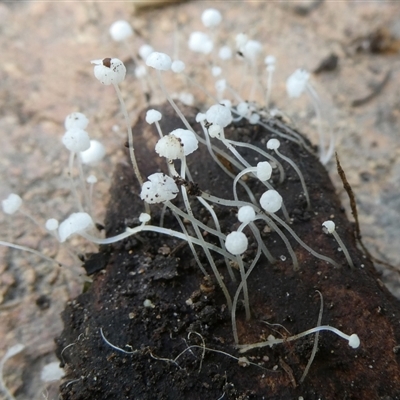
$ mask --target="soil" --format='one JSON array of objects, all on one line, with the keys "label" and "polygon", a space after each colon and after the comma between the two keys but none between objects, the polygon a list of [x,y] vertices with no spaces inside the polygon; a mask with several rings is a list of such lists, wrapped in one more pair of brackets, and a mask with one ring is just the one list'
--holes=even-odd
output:
[{"label": "soil", "polygon": [[[239,302],[237,320],[240,345],[265,341],[270,334],[278,338],[296,334],[316,326],[320,307],[319,290],[324,302],[322,325],[332,325],[348,334],[357,333],[362,341],[358,349],[351,349],[346,341],[329,332],[321,332],[315,359],[304,382],[300,382],[313,348],[314,335],[272,347],[256,349],[241,354],[234,344],[230,314],[224,296],[213,278],[202,275],[187,244],[174,238],[153,233],[142,233],[111,245],[101,246],[98,254],[89,255],[85,264],[90,272],[96,271],[89,289],[69,303],[62,314],[64,329],[57,341],[57,354],[67,372],[61,387],[62,399],[298,399],[400,399],[400,364],[396,346],[400,342],[399,303],[381,283],[370,260],[358,249],[354,233],[354,224],[348,221],[326,171],[313,154],[294,142],[281,138],[281,152],[295,161],[303,173],[310,194],[312,210],[308,211],[298,176],[287,163],[283,163],[286,177],[281,185],[277,171],[273,173],[272,182],[283,197],[292,220],[291,227],[313,249],[335,260],[341,267],[337,268],[313,256],[287,234],[299,260],[300,270],[295,272],[287,249],[276,232],[266,230],[263,224],[258,225],[264,241],[278,262],[271,264],[263,256],[248,279],[252,319],[246,322],[243,304]],[[143,210],[138,186],[128,161],[118,165],[114,174],[105,224],[106,236],[110,237],[138,224],[138,216]],[[204,145],[187,159],[198,188],[222,198],[232,198],[232,182],[210,158]],[[158,132],[144,122],[144,111],[134,128],[139,165],[144,176],[166,168],[161,159],[152,155]],[[277,136],[269,130],[240,121],[226,131],[226,136],[263,147],[268,139]],[[328,219],[333,219],[356,267],[350,268],[333,237],[322,232],[321,223]],[[237,208],[214,206],[224,233],[237,229]],[[169,106],[163,106],[161,125],[164,133],[183,126]],[[210,215],[192,195],[191,202],[194,214],[206,224],[214,225]],[[238,283],[231,282],[222,257],[214,256],[219,269],[233,297]],[[247,183],[257,199],[266,188],[257,180],[248,177]],[[174,216],[167,211],[164,218],[164,227],[180,230]],[[250,265],[257,247],[250,241],[250,245],[244,256],[245,265]],[[152,224],[159,225],[162,207],[152,205]],[[241,154],[253,165],[258,161],[256,153],[240,149]],[[279,120],[269,120],[269,125],[284,131],[286,126]],[[196,248],[200,259],[208,269],[207,260],[201,248]],[[197,111],[186,108],[184,112],[192,121]],[[208,234],[205,239],[213,243],[215,238]],[[235,170],[226,160],[222,160],[229,169]],[[178,198],[174,204],[184,207]],[[240,192],[239,198],[247,198]]]}]

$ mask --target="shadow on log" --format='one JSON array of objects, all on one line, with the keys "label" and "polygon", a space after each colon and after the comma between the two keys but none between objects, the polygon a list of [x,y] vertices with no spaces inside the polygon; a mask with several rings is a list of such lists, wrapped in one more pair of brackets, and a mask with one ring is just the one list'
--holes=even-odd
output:
[{"label": "shadow on log", "polygon": [[[288,250],[277,233],[265,228],[265,224],[257,223],[264,242],[278,262],[271,264],[262,256],[248,279],[251,319],[246,321],[242,302],[238,303],[237,322],[240,345],[265,341],[270,336],[285,338],[316,326],[320,309],[319,291],[325,300],[321,325],[331,325],[348,334],[356,333],[362,342],[358,349],[350,348],[347,342],[330,332],[320,332],[315,358],[304,381],[300,381],[312,352],[315,334],[271,347],[259,348],[240,354],[233,341],[231,318],[224,296],[213,278],[205,278],[200,271],[186,242],[151,232],[142,233],[111,245],[100,247],[96,261],[109,260],[104,270],[95,274],[89,290],[69,303],[63,313],[64,331],[57,341],[57,353],[67,373],[61,389],[63,399],[175,399],[327,399],[400,399],[400,373],[398,347],[400,343],[400,304],[383,286],[372,264],[357,248],[353,233],[354,227],[346,218],[327,173],[315,156],[293,141],[281,139],[281,152],[296,162],[304,175],[311,199],[312,210],[308,211],[299,178],[289,163],[282,163],[287,176],[281,185],[275,169],[271,181],[282,196],[292,219],[291,227],[301,239],[316,251],[335,260],[341,267],[337,268],[313,256],[287,233],[299,261],[300,271],[294,271]],[[127,161],[117,166],[111,189],[111,198],[105,223],[107,236],[112,236],[138,224],[138,215],[145,210],[138,196],[139,188]],[[232,199],[232,182],[211,159],[204,145],[187,158],[192,176],[200,189],[226,199]],[[146,124],[143,112],[134,128],[135,148],[142,173],[145,177],[159,170],[167,171],[165,163],[153,150],[158,136],[153,126]],[[249,125],[243,120],[226,129],[225,137],[255,144],[264,150],[266,141],[276,135],[257,125]],[[229,233],[239,226],[236,207],[222,207],[215,205],[214,209],[218,216],[222,232]],[[355,265],[351,270],[334,237],[323,233],[321,224],[330,219],[334,221]],[[164,106],[161,125],[165,134],[183,125],[168,106]],[[191,201],[194,214],[204,224],[214,227],[210,214],[194,197]],[[215,256],[215,261],[233,298],[237,285],[229,277],[223,257]],[[256,179],[249,176],[246,182],[258,200],[266,188]],[[175,218],[168,210],[164,217],[164,227],[181,230]],[[250,239],[250,245],[244,256],[245,265],[250,265],[258,246]],[[239,149],[252,166],[262,159],[251,150]],[[159,225],[162,207],[152,205],[152,225]],[[284,133],[285,129],[281,121],[271,120],[267,123]],[[196,247],[200,260],[208,268],[207,260],[201,248]],[[185,108],[185,114],[193,122],[195,110]],[[217,239],[208,233],[204,238],[217,245]],[[237,173],[231,163],[220,159],[228,169]],[[177,198],[174,204],[184,207]],[[105,340],[124,351],[113,348]],[[239,191],[239,198],[248,198]]]}]

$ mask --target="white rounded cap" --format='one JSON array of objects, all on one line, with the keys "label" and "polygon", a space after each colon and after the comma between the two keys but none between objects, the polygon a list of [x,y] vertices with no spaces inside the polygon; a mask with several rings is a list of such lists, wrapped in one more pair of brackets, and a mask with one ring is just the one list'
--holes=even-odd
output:
[{"label": "white rounded cap", "polygon": [[248,40],[244,45],[241,50],[242,52],[244,57],[254,62],[256,58],[261,51],[262,50],[262,46],[260,42],[258,41],[252,40]]},{"label": "white rounded cap", "polygon": [[150,204],[164,202],[168,200],[172,200],[179,193],[179,189],[172,178],[162,173],[155,173],[148,177],[149,181],[145,182],[142,187],[142,190],[140,195],[141,199],[145,201]]},{"label": "white rounded cap", "polygon": [[158,111],[154,109],[151,109],[146,112],[146,116],[145,119],[148,124],[150,124],[160,121],[162,117],[162,114]]},{"label": "white rounded cap", "polygon": [[258,113],[252,113],[248,119],[249,123],[252,124],[257,124],[259,121],[261,117],[260,116]]},{"label": "white rounded cap", "polygon": [[211,70],[213,77],[218,77],[222,72],[222,68],[218,66],[213,66]]},{"label": "white rounded cap", "polygon": [[238,255],[242,254],[247,250],[248,244],[248,240],[246,236],[243,232],[234,231],[227,235],[225,243],[226,248],[230,253],[234,255]]},{"label": "white rounded cap", "polygon": [[195,135],[192,131],[180,128],[175,130],[169,133],[172,135],[178,138],[183,146],[184,155],[187,156],[197,150],[198,146],[198,141]]},{"label": "white rounded cap", "polygon": [[21,207],[22,203],[22,199],[19,195],[12,193],[6,199],[2,200],[2,208],[4,213],[11,215],[15,213]]},{"label": "white rounded cap", "polygon": [[260,204],[262,208],[266,211],[270,213],[274,213],[280,209],[282,205],[282,201],[283,201],[281,196],[277,191],[273,190],[269,190],[265,192],[264,192],[260,199]]},{"label": "white rounded cap", "polygon": [[204,122],[206,119],[206,114],[199,112],[196,116],[196,122]]},{"label": "white rounded cap", "polygon": [[333,233],[335,230],[335,223],[333,221],[329,220],[324,222],[323,221],[322,225],[326,230],[329,233]]},{"label": "white rounded cap", "polygon": [[61,243],[63,242],[72,235],[78,233],[91,229],[94,225],[93,221],[89,214],[82,212],[72,214],[65,220],[60,224],[58,230],[59,238]]},{"label": "white rounded cap", "polygon": [[236,46],[238,50],[242,51],[243,48],[245,44],[246,44],[248,40],[248,36],[247,35],[243,33],[238,33],[235,38]]},{"label": "white rounded cap", "polygon": [[231,108],[232,106],[232,102],[228,99],[223,99],[219,101],[220,104],[228,108]]},{"label": "white rounded cap", "polygon": [[111,36],[113,40],[118,41],[122,41],[133,35],[133,31],[131,26],[127,21],[123,20],[118,20],[111,25],[109,31]]},{"label": "white rounded cap", "polygon": [[219,125],[223,128],[224,128],[232,122],[232,115],[230,109],[222,105],[218,104],[212,106],[207,110],[206,115],[207,121],[210,123]]},{"label": "white rounded cap", "polygon": [[134,71],[135,75],[136,78],[140,79],[146,76],[147,74],[147,70],[145,65],[140,65],[136,67]]},{"label": "white rounded cap", "polygon": [[88,133],[82,129],[74,128],[66,131],[62,138],[63,143],[68,150],[75,153],[82,152],[90,148],[90,139]]},{"label": "white rounded cap", "polygon": [[192,32],[189,38],[188,45],[190,50],[204,54],[209,54],[213,49],[213,42],[210,37],[206,34],[205,33],[196,31],[197,32]]},{"label": "white rounded cap", "polygon": [[185,63],[183,61],[179,60],[176,60],[172,62],[171,66],[171,70],[175,73],[181,73],[185,68]]},{"label": "white rounded cap", "polygon": [[257,178],[261,181],[265,181],[270,179],[272,172],[272,168],[269,162],[265,161],[261,162],[260,161],[257,165]]},{"label": "white rounded cap", "polygon": [[226,80],[224,79],[219,79],[215,84],[215,88],[217,92],[222,92],[226,89],[227,85]]},{"label": "white rounded cap", "polygon": [[59,225],[59,223],[57,219],[51,218],[52,219],[48,219],[45,224],[45,228],[49,231],[54,231],[58,229]]},{"label": "white rounded cap", "polygon": [[221,126],[216,124],[213,124],[208,128],[208,132],[210,137],[220,139],[220,140],[224,139],[224,134],[223,130]]},{"label": "white rounded cap", "polygon": [[236,106],[236,110],[239,115],[243,117],[248,113],[249,109],[249,104],[246,102],[241,102]]},{"label": "white rounded cap", "polygon": [[89,122],[88,118],[82,113],[78,112],[74,112],[74,113],[69,114],[65,119],[64,125],[66,130],[69,130],[74,128],[85,129],[87,126]]},{"label": "white rounded cap", "polygon": [[267,144],[267,148],[272,150],[276,150],[277,149],[280,147],[280,141],[277,139],[272,139],[268,140]]},{"label": "white rounded cap", "polygon": [[215,27],[219,25],[222,20],[222,16],[220,12],[218,10],[211,8],[204,10],[201,16],[201,19],[204,26],[208,28]]},{"label": "white rounded cap", "polygon": [[276,64],[276,57],[272,55],[269,55],[265,57],[264,62],[267,66],[273,65]]},{"label": "white rounded cap", "polygon": [[95,65],[94,70],[94,74],[97,79],[104,85],[118,84],[122,82],[125,78],[126,74],[126,68],[122,61],[116,58],[106,58],[102,60],[94,60],[90,62]]},{"label": "white rounded cap", "polygon": [[96,176],[92,174],[90,175],[86,178],[86,182],[90,184],[94,184],[98,182],[98,180]]},{"label": "white rounded cap", "polygon": [[354,348],[358,348],[360,345],[360,340],[357,334],[352,334],[349,338],[348,343],[350,347]]},{"label": "white rounded cap", "polygon": [[156,152],[160,157],[164,157],[171,160],[180,159],[184,156],[183,150],[183,146],[180,140],[175,136],[170,135],[166,135],[159,139],[155,147]]},{"label": "white rounded cap", "polygon": [[254,220],[256,216],[255,212],[253,207],[249,206],[243,206],[239,208],[238,213],[238,220],[243,223],[248,223]]},{"label": "white rounded cap", "polygon": [[102,160],[106,153],[106,152],[105,148],[103,144],[96,140],[90,140],[90,147],[86,150],[80,153],[81,160],[83,164],[90,165],[95,165],[100,161]]},{"label": "white rounded cap", "polygon": [[218,54],[220,59],[223,60],[227,60],[232,58],[232,51],[230,47],[228,46],[225,46],[221,47]]},{"label": "white rounded cap", "polygon": [[302,69],[298,69],[291,75],[290,75],[286,82],[286,87],[288,96],[293,98],[297,98],[298,97],[305,91],[308,80],[310,76],[310,74],[306,71]]},{"label": "white rounded cap", "polygon": [[166,71],[170,70],[171,68],[172,61],[170,57],[167,54],[158,52],[152,52],[146,59],[146,65],[153,68],[157,70]]},{"label": "white rounded cap", "polygon": [[180,92],[178,96],[179,101],[186,105],[191,106],[195,105],[194,104],[194,97],[192,93],[186,92]]},{"label": "white rounded cap", "polygon": [[146,223],[146,222],[150,221],[151,217],[148,213],[141,213],[139,217],[139,221],[142,223]]},{"label": "white rounded cap", "polygon": [[138,52],[140,56],[143,60],[146,60],[149,55],[154,52],[154,51],[153,47],[147,44],[142,44],[144,45],[141,45],[138,51]]}]

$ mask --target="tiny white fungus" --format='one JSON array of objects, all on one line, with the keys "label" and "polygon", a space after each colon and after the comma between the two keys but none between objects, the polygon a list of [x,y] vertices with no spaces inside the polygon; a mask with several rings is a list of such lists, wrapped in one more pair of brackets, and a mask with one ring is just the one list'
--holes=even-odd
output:
[{"label": "tiny white fungus", "polygon": [[261,181],[265,181],[270,179],[272,172],[272,167],[270,163],[266,161],[262,161],[264,162],[259,162],[257,165],[257,178]]},{"label": "tiny white fungus", "polygon": [[264,210],[270,213],[274,213],[280,209],[282,205],[282,198],[281,196],[277,191],[273,190],[266,190],[268,191],[264,192],[260,199],[260,204]]},{"label": "tiny white fungus", "polygon": [[227,235],[225,243],[226,248],[230,253],[234,255],[238,255],[242,254],[247,250],[248,244],[248,240],[246,236],[243,232],[234,231]]},{"label": "tiny white fungus", "polygon": [[85,129],[86,129],[87,126],[89,122],[88,118],[83,113],[77,112],[76,112],[69,114],[65,119],[64,124],[66,131],[67,131],[74,128]]},{"label": "tiny white fungus", "polygon": [[176,60],[172,62],[171,66],[171,70],[175,73],[180,73],[184,71],[185,67],[185,63],[183,61],[179,60]]},{"label": "tiny white fungus", "polygon": [[209,54],[213,49],[213,43],[210,37],[206,34],[205,33],[196,31],[197,32],[192,32],[189,38],[188,45],[190,50],[200,53],[205,54]]},{"label": "tiny white fungus", "polygon": [[94,227],[94,223],[92,219],[89,214],[82,212],[72,214],[65,220],[59,225],[58,232],[61,244],[72,235],[77,233],[84,232]]},{"label": "tiny white fungus", "polygon": [[254,220],[256,216],[254,208],[250,206],[243,206],[239,208],[238,213],[238,220],[243,223],[248,223]]},{"label": "tiny white fungus", "polygon": [[12,193],[6,199],[2,200],[2,208],[4,213],[11,215],[15,213],[21,207],[22,203],[22,199],[19,195]]},{"label": "tiny white fungus", "polygon": [[293,74],[289,76],[286,82],[286,87],[288,96],[292,98],[295,98],[300,97],[301,94],[305,91],[310,75],[308,72],[302,69],[297,69]]},{"label": "tiny white fungus", "polygon": [[106,58],[102,60],[94,60],[90,62],[95,65],[94,68],[94,74],[97,79],[104,85],[118,84],[122,82],[125,78],[126,74],[126,68],[122,61],[116,58]]},{"label": "tiny white fungus", "polygon": [[172,61],[170,57],[167,54],[159,52],[152,52],[146,59],[146,65],[160,71],[167,71],[171,69]]},{"label": "tiny white fungus", "polygon": [[222,20],[222,16],[220,12],[217,10],[213,8],[209,8],[209,9],[204,10],[201,16],[201,19],[204,26],[208,28],[212,28],[218,26]]},{"label": "tiny white fungus", "polygon": [[162,116],[162,114],[158,111],[154,109],[151,109],[146,112],[146,116],[145,119],[148,124],[152,124],[161,120]]},{"label": "tiny white fungus", "polygon": [[214,124],[220,125],[223,129],[224,128],[232,122],[232,114],[229,108],[219,104],[215,104],[208,109],[206,113],[206,117],[208,122]]},{"label": "tiny white fungus", "polygon": [[81,152],[80,155],[81,160],[83,164],[90,165],[95,165],[99,163],[103,158],[105,156],[106,152],[105,148],[103,144],[96,140],[90,140],[90,147],[86,150]]},{"label": "tiny white fungus", "polygon": [[82,152],[90,148],[90,139],[88,133],[82,129],[77,128],[73,128],[65,132],[62,138],[62,142],[67,149],[72,152],[77,153]]}]

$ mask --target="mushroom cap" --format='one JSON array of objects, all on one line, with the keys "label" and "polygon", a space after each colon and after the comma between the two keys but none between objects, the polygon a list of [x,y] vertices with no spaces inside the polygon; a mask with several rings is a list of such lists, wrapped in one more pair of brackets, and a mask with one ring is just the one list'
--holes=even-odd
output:
[{"label": "mushroom cap", "polygon": [[227,60],[232,58],[232,49],[228,46],[224,46],[222,47],[221,47],[218,53],[219,58],[222,60]]},{"label": "mushroom cap", "polygon": [[195,52],[196,52],[204,54],[209,54],[213,49],[213,42],[209,36],[202,32],[196,31],[191,33],[189,39],[188,43],[189,49]]},{"label": "mushroom cap", "polygon": [[59,225],[59,224],[58,220],[54,218],[51,218],[46,221],[45,226],[48,231],[54,231],[58,229]]},{"label": "mushroom cap", "polygon": [[78,128],[74,128],[65,132],[62,138],[63,143],[68,150],[75,153],[84,152],[90,148],[90,139],[88,134],[85,130]]},{"label": "mushroom cap", "polygon": [[154,109],[151,109],[146,112],[146,116],[145,118],[147,123],[150,124],[157,122],[155,121],[160,121],[162,117],[162,114],[158,111]]},{"label": "mushroom cap", "polygon": [[277,191],[273,190],[266,190],[268,191],[264,192],[260,199],[260,204],[262,208],[266,211],[270,213],[274,213],[280,209],[282,205],[282,201],[283,201],[281,196]]},{"label": "mushroom cap", "polygon": [[22,203],[23,202],[21,197],[17,194],[11,193],[6,199],[2,200],[2,208],[4,213],[11,215],[15,213],[21,207]]},{"label": "mushroom cap", "polygon": [[272,168],[269,162],[265,161],[261,162],[260,161],[257,165],[257,177],[260,181],[264,181],[269,180],[272,174]]},{"label": "mushroom cap", "polygon": [[110,27],[109,32],[113,40],[118,41],[122,41],[133,35],[133,30],[131,26],[128,21],[122,20],[118,20],[113,23]]},{"label": "mushroom cap", "polygon": [[248,223],[254,220],[256,216],[254,208],[251,206],[243,206],[239,208],[238,213],[238,220],[243,223]]},{"label": "mushroom cap", "polygon": [[349,346],[353,348],[358,348],[360,345],[360,340],[357,334],[351,334],[348,341]]},{"label": "mushroom cap", "polygon": [[141,45],[138,51],[138,52],[140,56],[143,60],[146,60],[149,55],[154,52],[154,48],[150,45],[148,44],[145,44]]},{"label": "mushroom cap", "polygon": [[98,162],[102,160],[106,153],[106,152],[105,148],[103,144],[96,140],[90,140],[90,147],[86,150],[81,152],[80,155],[82,163],[86,164],[87,165],[96,165]]},{"label": "mushroom cap", "polygon": [[238,255],[242,254],[247,250],[248,244],[248,240],[246,236],[243,232],[234,231],[227,235],[225,243],[226,248],[230,253],[234,255]]},{"label": "mushroom cap", "polygon": [[288,96],[294,98],[298,98],[305,91],[307,83],[309,79],[310,75],[306,70],[302,69],[297,69],[293,74],[289,76],[286,82],[286,87]]},{"label": "mushroom cap", "polygon": [[192,131],[185,129],[183,129],[179,128],[174,130],[169,134],[179,138],[183,146],[184,155],[187,156],[192,153],[196,150],[198,149],[198,141],[195,135]]},{"label": "mushroom cap", "polygon": [[218,26],[222,20],[222,16],[220,12],[217,10],[213,8],[209,8],[209,9],[204,10],[201,16],[201,18],[202,22],[205,27],[210,28]]},{"label": "mushroom cap", "polygon": [[232,122],[232,114],[230,109],[220,104],[215,104],[208,109],[206,113],[206,118],[209,123],[215,124],[220,126],[224,128]]},{"label": "mushroom cap", "polygon": [[78,112],[74,112],[70,114],[65,118],[64,124],[66,131],[67,131],[74,128],[85,129],[86,129],[87,126],[89,122],[88,118],[82,113]]},{"label": "mushroom cap", "polygon": [[164,157],[171,160],[180,159],[182,158],[184,154],[183,149],[183,145],[178,137],[171,135],[166,135],[159,139],[155,147],[156,152],[160,157]]},{"label": "mushroom cap", "polygon": [[122,82],[125,78],[126,74],[126,68],[122,61],[116,58],[106,58],[102,60],[94,60],[90,62],[95,65],[94,68],[94,74],[97,79],[104,85],[118,84]]},{"label": "mushroom cap", "polygon": [[141,199],[145,201],[149,204],[159,203],[164,202],[168,200],[172,200],[180,192],[174,180],[170,177],[162,173],[154,173],[148,177],[149,180],[143,184],[141,193],[140,195]]},{"label": "mushroom cap", "polygon": [[151,52],[146,59],[146,65],[160,71],[167,71],[171,69],[172,61],[170,57],[167,54],[159,52]]},{"label": "mushroom cap", "polygon": [[335,230],[335,223],[333,221],[329,220],[328,220],[324,222],[323,221],[322,225],[326,230],[329,233],[333,233]]},{"label": "mushroom cap", "polygon": [[63,242],[72,235],[77,233],[84,232],[94,227],[94,223],[92,219],[89,214],[82,212],[72,214],[65,220],[60,224],[58,230],[59,238],[61,243]]},{"label": "mushroom cap", "polygon": [[174,73],[178,73],[182,72],[185,68],[185,63],[183,61],[179,60],[174,60],[171,65],[171,69]]},{"label": "mushroom cap", "polygon": [[267,149],[274,150],[278,149],[280,146],[280,141],[277,139],[273,138],[273,139],[268,140],[267,145]]}]

